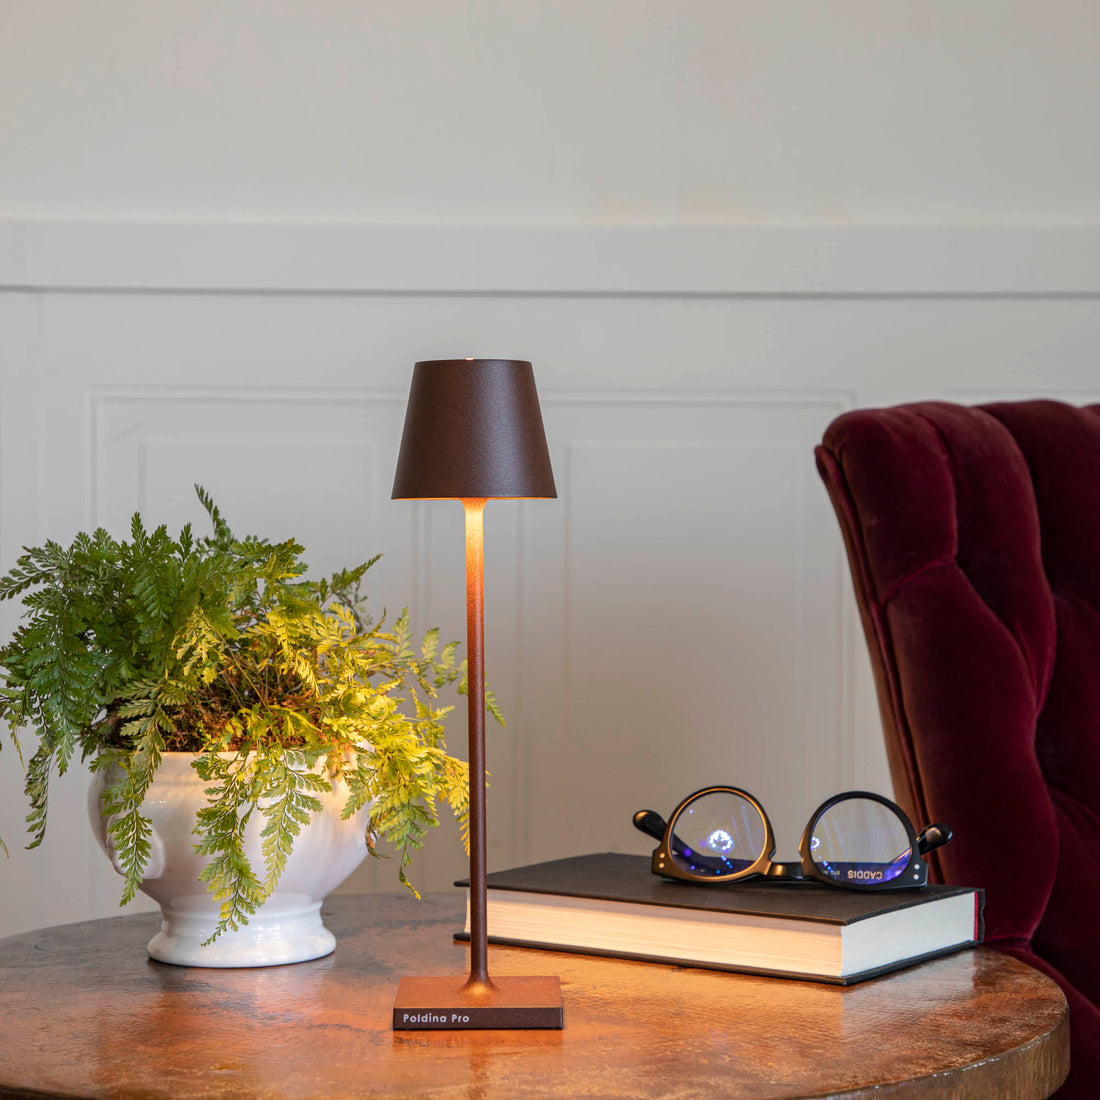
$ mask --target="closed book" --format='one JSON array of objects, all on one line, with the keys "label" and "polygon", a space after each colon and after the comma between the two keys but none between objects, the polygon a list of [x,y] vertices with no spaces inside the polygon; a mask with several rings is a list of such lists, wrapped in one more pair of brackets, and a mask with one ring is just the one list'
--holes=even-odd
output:
[{"label": "closed book", "polygon": [[[487,931],[490,942],[821,981],[836,984],[850,984],[982,942],[984,893],[980,889],[938,885],[892,891],[857,892],[809,882],[789,883],[755,880],[729,884],[698,885],[665,880],[651,874],[649,857],[602,852],[495,872],[487,876]],[[469,903],[462,937],[469,938]]]}]

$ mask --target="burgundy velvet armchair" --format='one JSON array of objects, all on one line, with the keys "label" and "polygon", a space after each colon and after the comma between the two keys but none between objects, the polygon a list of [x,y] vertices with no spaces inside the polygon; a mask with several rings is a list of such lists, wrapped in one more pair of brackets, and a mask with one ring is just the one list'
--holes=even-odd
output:
[{"label": "burgundy velvet armchair", "polygon": [[1021,959],[1058,980],[1070,1004],[1072,1066],[1059,1097],[1100,1097],[1100,405],[1080,408],[1049,400],[967,407],[935,402],[845,413],[830,425],[815,455],[842,529],[873,667],[895,796],[914,821],[944,821],[954,829],[954,842],[930,856],[933,878],[985,888],[987,944]]}]

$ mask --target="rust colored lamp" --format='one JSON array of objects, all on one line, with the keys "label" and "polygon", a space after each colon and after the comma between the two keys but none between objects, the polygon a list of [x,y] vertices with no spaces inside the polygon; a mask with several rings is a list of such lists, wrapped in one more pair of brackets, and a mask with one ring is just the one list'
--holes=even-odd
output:
[{"label": "rust colored lamp", "polygon": [[484,677],[483,516],[488,499],[556,498],[556,492],[531,363],[512,360],[462,359],[417,362],[414,369],[392,495],[394,499],[460,499],[465,510],[467,609],[470,817],[470,977],[406,977],[401,980],[394,1004],[393,1029],[562,1028],[561,981],[556,977],[490,977],[488,970],[486,899],[485,701]]}]

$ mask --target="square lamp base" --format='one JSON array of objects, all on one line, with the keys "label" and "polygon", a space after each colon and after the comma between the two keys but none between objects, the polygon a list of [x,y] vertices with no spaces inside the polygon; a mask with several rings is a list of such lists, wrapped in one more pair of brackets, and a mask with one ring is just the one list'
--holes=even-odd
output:
[{"label": "square lamp base", "polygon": [[394,1002],[393,1030],[553,1029],[563,1029],[563,1012],[559,977],[493,977],[493,989],[486,992],[472,993],[463,989],[467,979],[463,976],[450,977],[408,977],[401,979]]}]

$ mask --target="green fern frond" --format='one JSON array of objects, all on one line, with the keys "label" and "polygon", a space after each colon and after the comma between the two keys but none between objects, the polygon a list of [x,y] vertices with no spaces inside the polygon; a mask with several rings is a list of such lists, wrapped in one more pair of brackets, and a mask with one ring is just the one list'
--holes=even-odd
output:
[{"label": "green fern frond", "polygon": [[46,828],[50,776],[54,761],[54,750],[45,739],[30,760],[25,777],[25,792],[31,807],[26,817],[26,823],[31,839],[27,845],[29,849],[37,847],[43,842]]},{"label": "green fern frond", "polygon": [[150,855],[152,828],[150,820],[141,812],[141,808],[160,763],[164,745],[158,723],[148,717],[130,752],[114,752],[111,757],[120,770],[120,778],[105,788],[102,799],[102,811],[108,823],[108,832],[124,881],[122,900],[123,906],[134,898],[140,887]]},{"label": "green fern frond", "polygon": [[201,486],[196,483],[194,487],[197,496],[211,522],[214,532],[214,541],[232,541],[232,534],[228,525],[223,518],[211,495]]},{"label": "green fern frond", "polygon": [[267,872],[263,884],[265,895],[270,895],[283,873],[295,839],[314,814],[321,810],[322,803],[307,790],[331,790],[331,786],[321,777],[297,771],[287,760],[274,767],[267,782],[264,800],[261,810],[267,822],[261,832],[261,849]]}]

